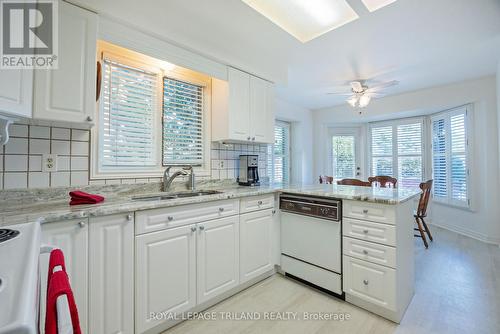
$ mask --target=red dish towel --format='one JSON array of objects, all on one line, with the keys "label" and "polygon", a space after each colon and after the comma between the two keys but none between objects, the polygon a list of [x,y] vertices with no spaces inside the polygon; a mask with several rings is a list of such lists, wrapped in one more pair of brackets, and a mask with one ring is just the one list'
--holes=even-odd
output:
[{"label": "red dish towel", "polygon": [[104,197],[99,195],[91,194],[80,191],[73,191],[69,193],[69,194],[71,198],[70,205],[91,204],[95,204],[104,201]]},{"label": "red dish towel", "polygon": [[[57,299],[61,296],[66,296],[68,302],[69,312],[71,320],[72,329],[74,334],[81,334],[79,319],[77,308],[66,271],[62,270],[61,271],[51,272],[50,279],[48,282],[48,289],[46,305],[45,330],[45,334],[58,334],[58,321],[57,316],[58,312],[57,307]],[[51,252],[51,263],[57,263],[60,255],[56,252],[54,255],[55,260],[52,261],[53,256],[52,255],[55,251]],[[56,264],[57,266],[62,264]]]},{"label": "red dish towel", "polygon": [[50,286],[50,282],[55,268],[60,265],[62,271],[66,272],[66,270],[64,256],[63,252],[59,249],[55,249],[51,251],[50,255],[48,268],[47,285],[47,296],[48,294],[48,290]]}]

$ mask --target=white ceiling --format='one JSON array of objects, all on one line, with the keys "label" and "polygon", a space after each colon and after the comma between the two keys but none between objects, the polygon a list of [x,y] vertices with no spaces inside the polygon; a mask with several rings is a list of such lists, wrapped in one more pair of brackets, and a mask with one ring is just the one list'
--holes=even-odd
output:
[{"label": "white ceiling", "polygon": [[301,43],[239,0],[73,0],[83,6],[123,21],[212,58],[278,82],[278,93],[282,98],[312,109],[342,104],[345,99],[325,94],[336,86],[355,79],[399,80],[401,84],[388,90],[390,95],[487,75],[495,73],[500,56],[500,0],[400,0],[371,14],[360,0],[347,0],[359,15],[359,19],[345,25],[307,43]]}]

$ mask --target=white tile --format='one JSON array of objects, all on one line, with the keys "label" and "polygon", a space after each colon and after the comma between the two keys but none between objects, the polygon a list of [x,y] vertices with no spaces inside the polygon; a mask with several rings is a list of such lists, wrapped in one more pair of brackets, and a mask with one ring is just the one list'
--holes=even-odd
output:
[{"label": "white tile", "polygon": [[220,160],[216,159],[212,159],[214,160],[211,160],[211,169],[214,170],[218,170],[220,167]]},{"label": "white tile", "polygon": [[51,138],[54,139],[66,140],[70,140],[70,136],[71,130],[66,128],[52,128],[52,134]]},{"label": "white tile", "polygon": [[28,139],[24,138],[10,138],[6,145],[5,146],[5,153],[8,154],[27,154],[28,152]]},{"label": "white tile", "polygon": [[211,178],[216,180],[219,179],[219,170],[212,170],[211,173]]},{"label": "white tile", "polygon": [[51,175],[51,187],[66,186],[70,186],[70,172],[52,172]]},{"label": "white tile", "polygon": [[51,152],[52,154],[65,155],[69,155],[70,153],[70,141],[64,141],[56,140],[52,140],[51,146],[52,144]]},{"label": "white tile", "polygon": [[50,127],[42,126],[30,126],[30,138],[50,138]]},{"label": "white tile", "polygon": [[148,183],[148,179],[146,178],[138,178],[137,180],[136,178],[136,183]]},{"label": "white tile", "polygon": [[225,150],[220,150],[219,153],[219,159],[221,159],[222,160],[227,158],[227,151]]},{"label": "white tile", "polygon": [[121,182],[123,184],[135,184],[136,182],[136,180],[134,179],[122,179]]},{"label": "white tile", "polygon": [[3,174],[0,174],[0,190],[3,190]]},{"label": "white tile", "polygon": [[46,154],[50,153],[50,141],[45,139],[30,139],[30,154]]},{"label": "white tile", "polygon": [[233,169],[235,166],[235,161],[233,160],[227,160],[226,168],[227,167],[229,169]]},{"label": "white tile", "polygon": [[73,172],[72,170],[71,175],[71,186],[77,186],[88,185],[88,173],[87,171],[83,171]]},{"label": "white tile", "polygon": [[83,155],[87,156],[89,152],[89,146],[88,142],[78,142],[72,141],[71,144],[71,155]]},{"label": "white tile", "polygon": [[219,177],[222,181],[223,180],[228,178],[228,175],[227,170],[221,170],[220,169],[219,174],[220,172]]},{"label": "white tile", "polygon": [[71,138],[72,140],[81,141],[89,141],[89,131],[87,130],[82,130],[72,129],[72,133]]},{"label": "white tile", "polygon": [[211,150],[211,159],[219,159],[219,150],[213,150],[215,149]]},{"label": "white tile", "polygon": [[13,124],[10,126],[9,133],[11,137],[22,137],[27,138],[28,136],[28,126],[26,125]]},{"label": "white tile", "polygon": [[5,173],[4,176],[4,189],[12,189],[23,188],[27,188],[27,173],[23,172],[25,173]]},{"label": "white tile", "polygon": [[28,156],[26,155],[5,155],[5,171],[20,172],[24,172],[28,170]]},{"label": "white tile", "polygon": [[[121,184],[121,180],[119,179],[110,179],[105,181],[106,185],[111,184]],[[147,183],[148,182],[146,178],[145,181],[146,179],[145,183]]]},{"label": "white tile", "polygon": [[42,169],[42,156],[38,155],[30,155],[29,158],[29,171],[31,171],[40,172]]},{"label": "white tile", "polygon": [[70,157],[68,156],[57,156],[57,170],[60,171],[70,171]]},{"label": "white tile", "polygon": [[71,157],[71,170],[74,171],[87,171],[89,167],[88,162],[88,157]]},{"label": "white tile", "polygon": [[90,180],[89,183],[91,185],[105,185],[105,180]]},{"label": "white tile", "polygon": [[[0,172],[4,171],[3,170],[4,160],[4,155],[0,154]],[[1,175],[0,173],[0,177],[1,179]]]},{"label": "white tile", "polygon": [[235,170],[233,169],[229,169],[227,172],[227,178],[230,179],[235,179]]},{"label": "white tile", "polygon": [[44,188],[49,187],[49,173],[45,172],[32,172],[28,173],[28,187],[31,188]]}]

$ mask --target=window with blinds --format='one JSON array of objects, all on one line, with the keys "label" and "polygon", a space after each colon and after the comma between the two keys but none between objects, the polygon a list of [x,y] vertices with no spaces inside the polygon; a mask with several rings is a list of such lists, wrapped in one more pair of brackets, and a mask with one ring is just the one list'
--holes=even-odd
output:
[{"label": "window with blinds", "polygon": [[163,80],[163,165],[184,164],[201,165],[204,159],[203,154],[204,150],[203,143],[203,87],[201,86],[165,77]]},{"label": "window with blinds", "polygon": [[271,182],[280,183],[286,183],[290,181],[289,173],[290,175],[290,124],[286,122],[277,121],[274,130],[275,141],[274,145],[268,145],[268,161],[267,165],[269,178]]},{"label": "window with blinds", "polygon": [[103,59],[102,93],[100,105],[99,130],[100,143],[99,147],[100,169],[117,170],[127,168],[136,168],[151,167],[156,165],[155,147],[154,118],[157,106],[157,74],[152,73],[107,59]]},{"label": "window with blinds", "polygon": [[434,199],[440,201],[455,205],[465,206],[469,206],[469,179],[467,125],[467,116],[468,112],[466,106],[435,115],[431,118],[432,138],[432,159],[434,186]]},{"label": "window with blinds", "polygon": [[334,178],[338,180],[346,178],[355,178],[356,172],[355,149],[355,136],[345,135],[340,135],[338,136],[332,136],[333,164]]},{"label": "window with blinds", "polygon": [[423,178],[423,123],[422,119],[414,119],[412,120],[400,120],[389,123],[385,122],[382,124],[375,123],[371,125],[371,145],[372,175],[383,175],[397,177],[399,187],[417,187]]}]

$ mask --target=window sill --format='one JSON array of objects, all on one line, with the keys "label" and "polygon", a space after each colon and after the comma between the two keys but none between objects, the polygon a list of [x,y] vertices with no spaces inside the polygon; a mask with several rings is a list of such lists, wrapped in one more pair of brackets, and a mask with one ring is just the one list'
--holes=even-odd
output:
[{"label": "window sill", "polygon": [[463,205],[452,203],[445,201],[438,200],[434,198],[433,197],[432,203],[434,204],[438,204],[438,205],[452,208],[457,209],[464,211],[471,212],[475,212],[471,205]]}]

